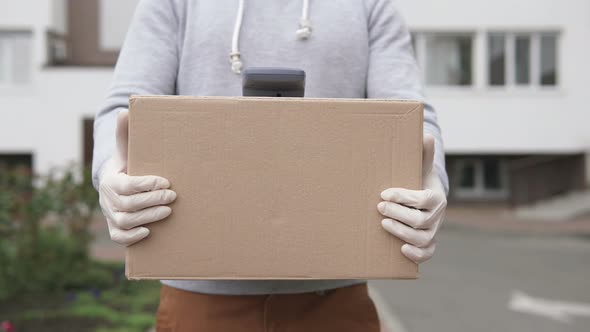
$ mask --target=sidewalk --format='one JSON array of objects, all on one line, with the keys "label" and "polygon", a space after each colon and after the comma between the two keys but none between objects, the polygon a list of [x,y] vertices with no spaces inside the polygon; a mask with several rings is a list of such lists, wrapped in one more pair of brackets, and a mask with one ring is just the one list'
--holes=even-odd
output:
[{"label": "sidewalk", "polygon": [[124,262],[125,254],[125,249],[124,247],[113,242],[110,238],[106,221],[102,215],[103,214],[97,214],[96,218],[92,221],[91,229],[94,236],[94,240],[91,246],[91,252],[92,256],[100,260],[109,261],[117,261]]},{"label": "sidewalk", "polygon": [[[524,233],[531,234],[535,233],[563,235],[565,234],[590,236],[590,215],[585,216],[566,221],[544,221],[524,220],[517,217],[514,211],[506,207],[485,205],[477,206],[456,206],[450,205],[447,210],[445,225],[447,226],[468,228],[494,232]],[[92,247],[92,255],[100,260],[117,261],[124,262],[125,249],[110,240],[105,220],[102,216],[97,216],[92,225],[92,229],[95,237]],[[377,306],[382,324],[381,331],[386,332],[403,332],[407,331],[395,311],[386,303],[381,295],[373,288],[371,292]]]},{"label": "sidewalk", "polygon": [[586,215],[564,221],[554,220],[536,220],[524,219],[517,216],[515,211],[508,207],[484,205],[470,206],[460,206],[450,204],[446,213],[445,224],[453,226],[467,227],[481,230],[526,233],[590,235],[590,215]]}]

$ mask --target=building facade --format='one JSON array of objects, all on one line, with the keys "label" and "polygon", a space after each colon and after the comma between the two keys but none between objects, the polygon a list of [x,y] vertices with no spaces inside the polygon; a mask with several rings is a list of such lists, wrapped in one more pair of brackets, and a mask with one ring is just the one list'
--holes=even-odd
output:
[{"label": "building facade", "polygon": [[[587,100],[590,77],[590,42],[590,3],[586,0],[569,0],[558,2],[547,0],[470,0],[399,0],[398,4],[412,32],[414,46],[429,98],[438,111],[447,151],[447,166],[451,181],[451,200],[464,202],[493,201],[503,204],[520,205],[583,188],[588,185],[590,137],[586,124],[590,118]],[[19,0],[0,4],[0,165],[30,164],[37,173],[45,173],[68,162],[90,163],[92,142],[92,117],[107,92],[114,64],[137,0],[57,0],[47,1]]]},{"label": "building facade", "polygon": [[584,188],[587,184],[588,163],[586,157],[590,148],[590,134],[585,128],[590,117],[588,104],[585,100],[588,94],[590,46],[586,41],[590,32],[590,2],[582,0],[570,0],[559,2],[547,0],[507,0],[485,1],[451,0],[445,1],[423,0],[400,0],[400,7],[415,37],[414,42],[417,57],[422,67],[429,97],[438,110],[447,152],[448,169],[452,186],[451,199],[465,201],[492,200],[516,205],[528,203],[565,192]]}]

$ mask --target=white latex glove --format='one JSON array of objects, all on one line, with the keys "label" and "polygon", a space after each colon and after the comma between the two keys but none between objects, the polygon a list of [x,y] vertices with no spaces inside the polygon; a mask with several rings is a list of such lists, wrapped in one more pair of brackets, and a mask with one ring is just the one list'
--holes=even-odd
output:
[{"label": "white latex glove", "polygon": [[116,141],[116,151],[113,157],[107,161],[100,177],[99,200],[102,211],[107,220],[110,236],[113,241],[126,246],[133,244],[149,235],[149,229],[141,226],[143,225],[163,219],[171,214],[171,208],[165,205],[173,202],[176,198],[176,193],[168,189],[171,185],[167,179],[157,176],[127,176],[128,118],[128,111],[121,111],[117,118]]},{"label": "white latex glove", "polygon": [[406,243],[401,248],[403,254],[416,263],[421,263],[431,258],[434,253],[436,244],[435,236],[443,220],[447,203],[445,191],[440,179],[433,169],[434,151],[435,147],[433,135],[425,134],[423,142],[423,184],[424,190],[411,190],[400,188],[389,188],[381,193],[381,197],[384,201],[380,202],[377,207],[380,213],[389,218],[382,220],[382,227]]}]

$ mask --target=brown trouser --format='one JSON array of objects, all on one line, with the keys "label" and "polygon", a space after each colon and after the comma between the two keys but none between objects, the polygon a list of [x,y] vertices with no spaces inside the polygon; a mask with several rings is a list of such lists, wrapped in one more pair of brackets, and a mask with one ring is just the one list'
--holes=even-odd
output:
[{"label": "brown trouser", "polygon": [[273,332],[300,332],[329,331],[350,332],[348,331],[379,332],[380,326],[375,306],[369,297],[366,284],[361,284],[318,293],[259,295],[210,295],[185,291],[162,285],[160,304],[157,315],[157,332],[193,332],[204,331],[211,332],[224,331]]}]

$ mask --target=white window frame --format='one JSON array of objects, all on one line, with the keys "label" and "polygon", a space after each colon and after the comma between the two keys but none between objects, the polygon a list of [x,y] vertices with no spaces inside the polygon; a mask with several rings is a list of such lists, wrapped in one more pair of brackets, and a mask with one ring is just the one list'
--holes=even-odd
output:
[{"label": "white window frame", "polygon": [[[466,200],[472,200],[489,199],[496,200],[508,198],[509,194],[508,184],[509,186],[507,163],[503,160],[499,160],[499,171],[501,175],[501,189],[494,190],[486,188],[484,180],[483,158],[462,158],[455,161],[454,166],[454,173],[456,180],[453,188],[453,194],[455,198]],[[474,188],[461,188],[458,182],[460,179],[461,174],[460,173],[464,165],[470,163],[474,165]]]},{"label": "white window frame", "polygon": [[[488,30],[485,35],[485,53],[484,51],[486,77],[485,86],[490,90],[559,90],[561,82],[559,78],[560,70],[559,60],[560,48],[560,35],[559,31],[516,31]],[[489,36],[492,34],[502,34],[505,38],[505,84],[501,85],[491,85],[489,81],[490,70],[489,65],[490,61],[489,46]],[[557,80],[555,85],[541,85],[540,80],[540,61],[541,57],[540,40],[543,35],[550,35],[556,37],[556,64]],[[530,67],[529,74],[529,84],[520,84],[516,83],[516,37],[521,37],[525,36],[530,38],[529,63]]]},{"label": "white window frame", "polygon": [[[421,80],[427,88],[443,89],[472,90],[476,85],[477,73],[477,50],[476,46],[477,40],[477,34],[475,30],[453,31],[455,30],[444,31],[412,30],[412,37],[414,40],[416,60],[418,65],[421,70]],[[434,84],[428,84],[426,77],[428,71],[426,57],[427,51],[427,38],[430,36],[465,37],[471,38],[471,83],[468,85],[456,85]]]},{"label": "white window frame", "polygon": [[[32,68],[33,64],[34,40],[32,31],[28,30],[0,30],[0,44],[4,44],[4,47],[0,47],[0,52],[4,52],[0,56],[0,67],[4,68],[8,68],[8,80],[0,80],[0,89],[26,86],[32,83],[33,76],[33,72]],[[29,81],[21,83],[16,83],[14,77],[12,77],[13,73],[11,66],[14,64],[12,60],[13,56],[12,50],[13,38],[4,38],[3,35],[11,35],[15,35],[19,34],[28,35],[30,45],[29,46],[30,53],[28,67]]]}]

